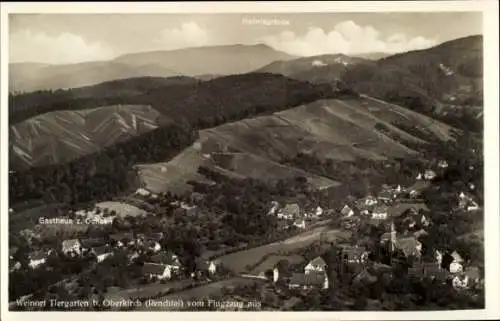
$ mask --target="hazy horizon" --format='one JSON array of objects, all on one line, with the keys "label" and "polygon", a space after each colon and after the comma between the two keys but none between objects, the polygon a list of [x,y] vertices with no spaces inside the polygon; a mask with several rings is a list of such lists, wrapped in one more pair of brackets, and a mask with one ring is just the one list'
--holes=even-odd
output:
[{"label": "hazy horizon", "polygon": [[449,12],[415,13],[402,12],[396,13],[304,13],[282,14],[10,14],[9,19],[9,63],[71,64],[95,61],[108,61],[127,54],[218,46],[265,44],[273,49],[297,56],[311,56],[340,53],[352,56],[374,53],[393,54],[432,47],[448,41],[469,36],[482,34],[482,14],[477,12]]}]

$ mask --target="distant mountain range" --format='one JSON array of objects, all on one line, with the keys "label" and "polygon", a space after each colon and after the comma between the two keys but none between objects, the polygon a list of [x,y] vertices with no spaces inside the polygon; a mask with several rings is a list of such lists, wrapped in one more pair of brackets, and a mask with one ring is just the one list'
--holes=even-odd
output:
[{"label": "distant mountain range", "polygon": [[428,49],[413,51],[387,56],[380,54],[373,54],[378,60],[365,59],[371,55],[354,57],[338,54],[301,58],[285,61],[276,61],[257,70],[257,72],[267,72],[280,74],[296,79],[319,83],[336,83],[341,81],[354,90],[386,100],[394,101],[407,107],[407,103],[417,103],[431,105],[451,104],[460,105],[482,105],[482,95],[483,91],[482,80],[483,71],[482,62],[483,51],[482,36],[478,35],[453,40]]},{"label": "distant mountain range", "polygon": [[9,92],[28,92],[37,90],[62,89],[72,88],[92,85],[111,80],[139,77],[167,77],[183,75],[188,76],[199,76],[204,79],[212,78],[216,75],[226,75],[246,73],[255,70],[276,60],[289,60],[297,57],[273,49],[265,45],[232,45],[228,46],[219,46],[181,49],[177,50],[148,52],[124,55],[110,61],[88,62],[75,64],[53,65],[30,63],[23,63],[9,64]]},{"label": "distant mountain range", "polygon": [[276,61],[255,71],[258,72],[266,72],[280,74],[292,78],[305,81],[309,81],[315,83],[334,83],[340,81],[347,69],[357,64],[369,62],[370,61],[362,58],[351,57],[341,54],[337,54],[333,55],[325,55],[301,58],[285,61]]},{"label": "distant mountain range", "polygon": [[274,62],[256,71],[267,72],[282,74],[295,79],[317,83],[328,83],[334,86],[342,85],[361,93],[404,106],[451,123],[455,126],[479,132],[482,128],[483,82],[483,37],[478,35],[449,41],[428,49],[407,52],[389,56],[376,60],[340,55],[327,55]]},{"label": "distant mountain range", "polygon": [[367,62],[355,65],[347,70],[343,80],[347,85],[356,90],[386,100],[396,102],[408,107],[420,108],[433,107],[439,112],[440,108],[449,105],[459,105],[482,106],[483,88],[483,36],[471,36],[443,43],[430,49],[407,52],[387,57],[374,62]]}]

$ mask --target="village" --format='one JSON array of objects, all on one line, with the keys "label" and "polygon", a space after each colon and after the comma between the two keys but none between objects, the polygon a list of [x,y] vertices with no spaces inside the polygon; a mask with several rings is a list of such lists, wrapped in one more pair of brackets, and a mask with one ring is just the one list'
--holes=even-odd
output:
[{"label": "village", "polygon": [[[424,249],[429,255],[423,256],[423,245],[421,239],[428,234],[428,228],[433,225],[432,214],[420,195],[436,176],[435,170],[428,169],[416,176],[414,184],[408,187],[383,185],[376,195],[370,194],[358,199],[349,198],[341,208],[331,209],[315,206],[303,207],[297,203],[270,202],[267,215],[275,218],[276,230],[289,236],[300,235],[317,226],[325,224],[350,233],[351,237],[341,242],[330,242],[322,252],[306,262],[292,263],[282,260],[266,271],[258,273],[234,271],[223,263],[224,253],[217,255],[208,250],[197,256],[189,274],[177,253],[164,246],[165,234],[161,232],[147,233],[125,232],[93,237],[66,239],[61,240],[58,248],[45,248],[28,254],[28,267],[34,270],[42,268],[48,261],[63,257],[90,262],[89,269],[106,262],[118,253],[125,256],[127,266],[136,266],[140,261],[141,281],[135,286],[144,287],[158,285],[168,289],[165,293],[176,291],[230,278],[236,276],[258,279],[274,286],[278,293],[283,287],[293,291],[321,290],[335,288],[336,282],[331,275],[342,278],[344,269],[350,272],[352,286],[362,288],[382,278],[391,278],[401,254],[408,263],[404,269],[408,276],[419,279],[427,278],[437,282],[450,284],[457,292],[484,286],[483,273],[478,267],[463,259],[460,252],[452,248],[442,248]],[[114,207],[97,207],[73,212],[68,215],[73,220],[98,222],[103,225],[111,225],[120,214],[120,208]],[[455,205],[458,210],[471,213],[481,210],[475,200],[464,190],[456,196]],[[197,205],[184,201],[169,202],[178,214],[187,215],[197,210]],[[157,200],[159,196],[141,187],[134,195],[145,200]],[[20,262],[15,260],[15,249],[10,254],[10,273],[24,268]],[[325,259],[324,253],[330,251],[334,249],[337,260],[333,263]],[[359,232],[374,227],[380,232],[370,236]],[[381,249],[390,258],[385,260],[380,258]],[[442,160],[437,167],[444,168],[448,165]],[[468,185],[470,190],[474,190],[474,185]],[[180,282],[183,286],[175,286]]]}]

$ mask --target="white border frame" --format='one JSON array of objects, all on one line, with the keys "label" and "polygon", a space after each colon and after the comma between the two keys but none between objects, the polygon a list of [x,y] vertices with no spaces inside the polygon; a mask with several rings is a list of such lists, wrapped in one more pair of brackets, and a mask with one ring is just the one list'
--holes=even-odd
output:
[{"label": "white border frame", "polygon": [[[484,125],[485,191],[485,245],[486,287],[486,308],[482,310],[473,310],[430,312],[225,312],[165,312],[175,314],[171,317],[190,320],[212,318],[216,320],[251,320],[255,318],[293,320],[425,320],[458,319],[463,320],[500,318],[500,279],[499,230],[500,226],[499,213],[499,115],[498,77],[499,63],[498,31],[499,27],[498,11],[499,7],[497,0],[471,1],[380,1],[292,2],[172,2],[88,3],[35,3],[1,3],[1,96],[0,137],[2,146],[8,146],[8,13],[289,13],[312,12],[451,12],[479,11],[483,13],[484,59]],[[0,156],[0,184],[1,270],[1,316],[3,320],[36,320],[40,319],[63,320],[70,318],[74,320],[103,319],[118,318],[123,321],[132,320],[143,317],[149,319],[164,319],[161,313],[141,312],[72,312],[70,317],[64,312],[9,312],[7,295],[8,263],[8,218],[8,155],[5,147]]]}]

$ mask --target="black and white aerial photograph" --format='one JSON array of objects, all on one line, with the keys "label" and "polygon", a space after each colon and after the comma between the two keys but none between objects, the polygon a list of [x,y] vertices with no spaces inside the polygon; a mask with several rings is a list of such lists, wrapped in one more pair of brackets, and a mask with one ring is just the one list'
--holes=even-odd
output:
[{"label": "black and white aerial photograph", "polygon": [[6,137],[1,154],[8,154],[2,184],[3,259],[5,302],[9,311],[197,311],[437,311],[485,309],[487,287],[497,284],[485,282],[485,217],[499,214],[486,211],[484,163],[484,32],[482,11],[350,12],[295,12],[169,13],[9,13],[7,40],[8,75],[3,79]]}]

